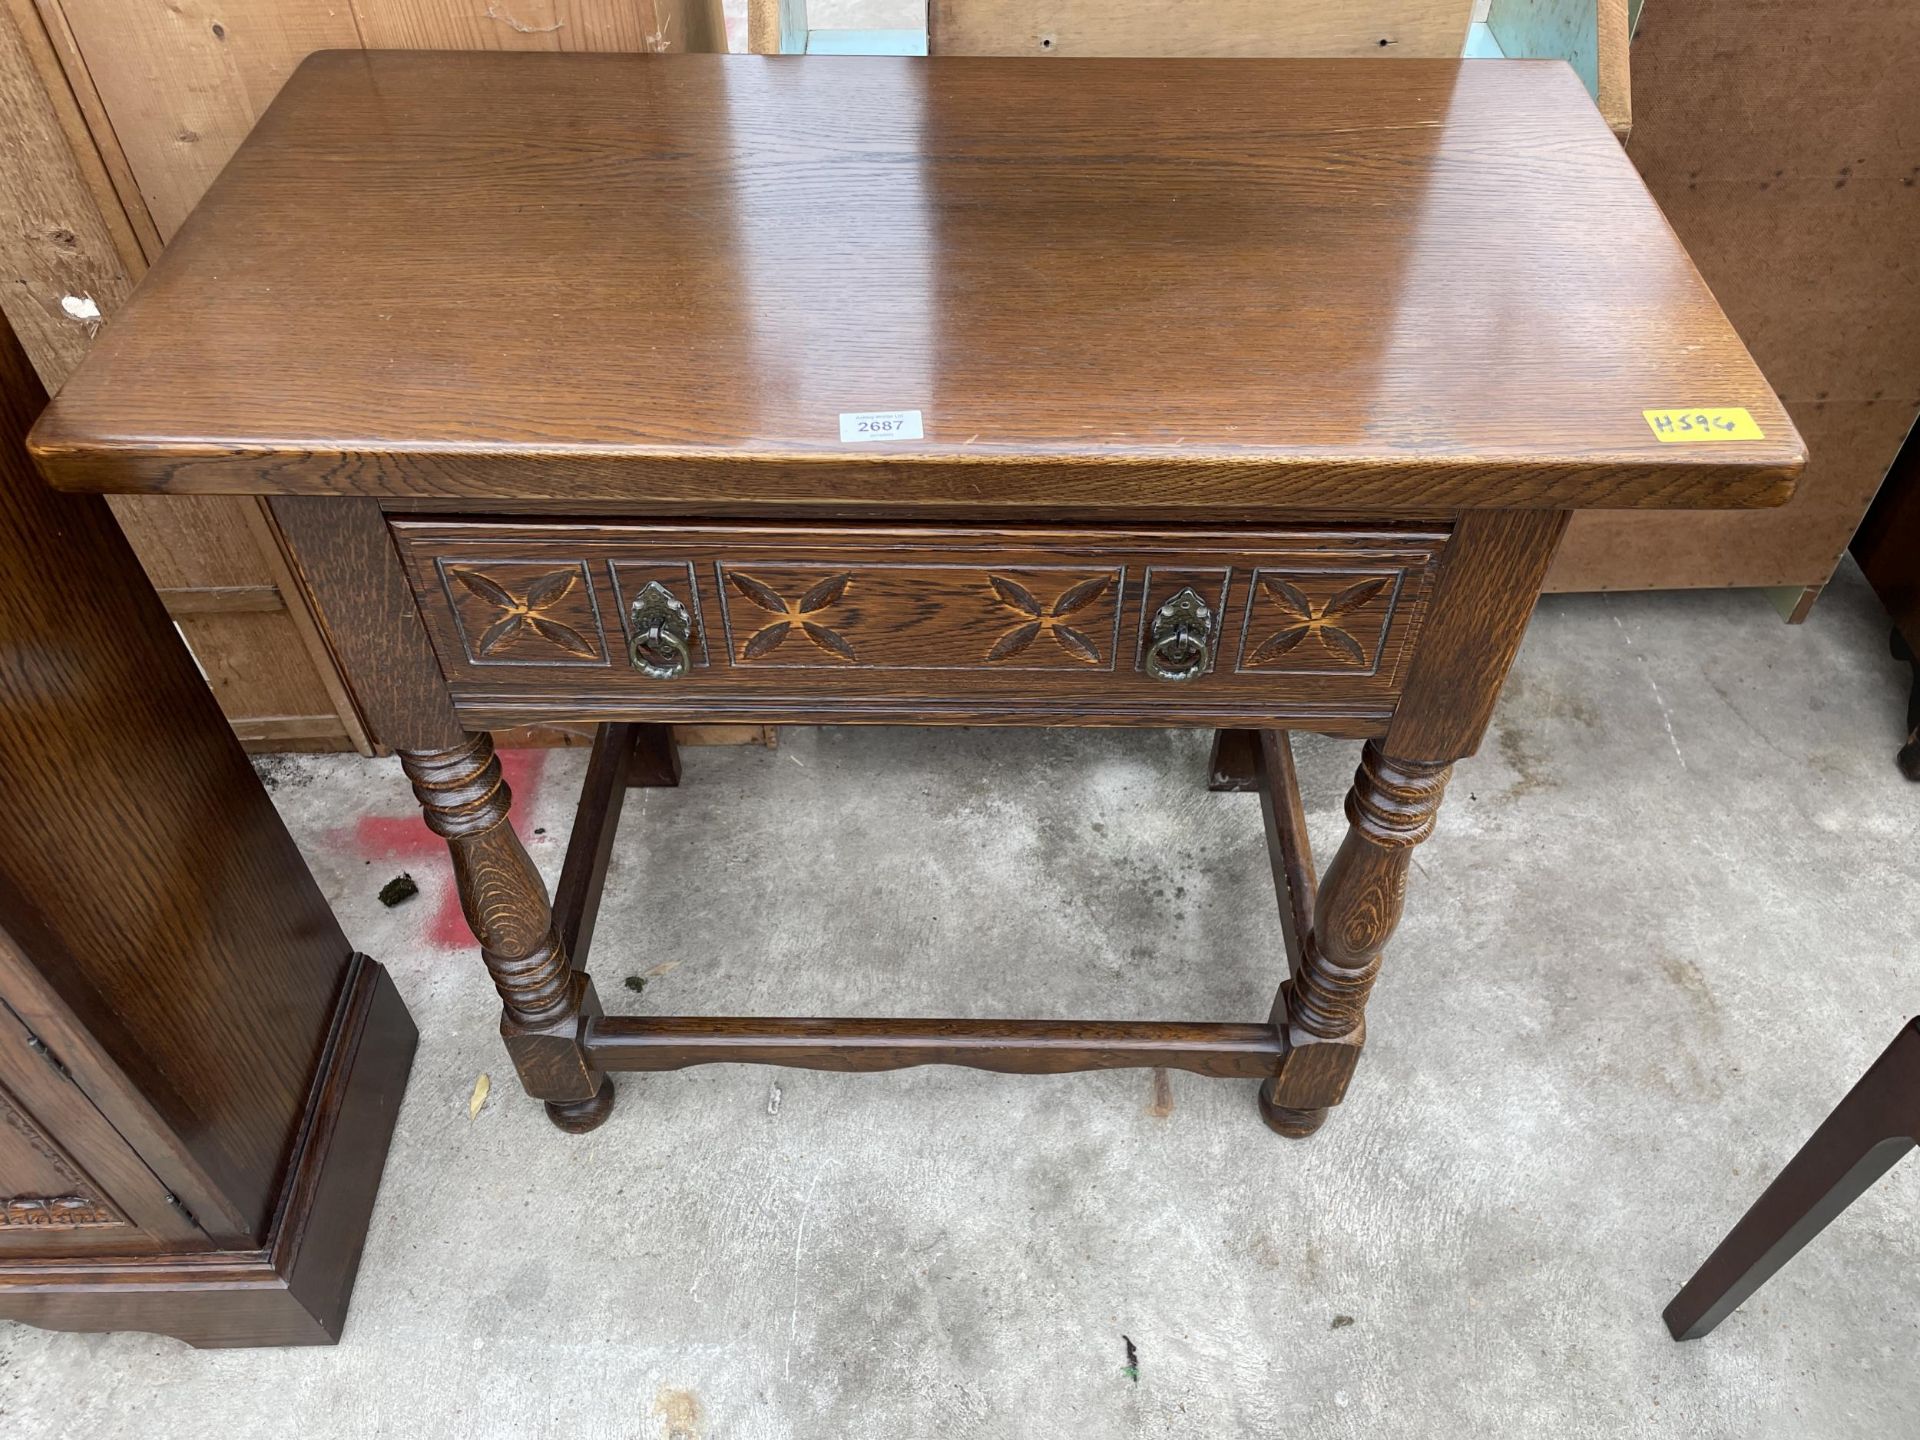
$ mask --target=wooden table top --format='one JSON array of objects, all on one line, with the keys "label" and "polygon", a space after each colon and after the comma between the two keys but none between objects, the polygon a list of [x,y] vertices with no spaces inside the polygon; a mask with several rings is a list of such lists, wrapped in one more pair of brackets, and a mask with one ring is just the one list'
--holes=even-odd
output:
[{"label": "wooden table top", "polygon": [[[1023,513],[1225,516],[1291,508],[1421,510],[1500,505],[1721,507],[1780,503],[1805,455],[1800,438],[1571,71],[1559,63],[1444,61],[896,59],[329,52],[303,64],[42,421],[34,450],[56,484],[104,490],[346,493],[398,498],[625,501],[682,510],[833,506],[848,514],[944,505]],[[1663,444],[1645,410],[1743,406],[1765,438]],[[843,412],[920,411],[925,438],[842,442]]]}]

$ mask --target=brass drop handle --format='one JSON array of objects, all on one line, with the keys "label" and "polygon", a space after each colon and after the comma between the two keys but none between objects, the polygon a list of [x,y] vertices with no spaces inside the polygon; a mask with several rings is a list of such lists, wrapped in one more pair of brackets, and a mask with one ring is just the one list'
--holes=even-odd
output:
[{"label": "brass drop handle", "polygon": [[690,663],[690,647],[693,629],[691,617],[683,604],[658,582],[649,582],[634,599],[629,611],[629,657],[633,666],[647,676],[658,679],[678,678],[686,673]]},{"label": "brass drop handle", "polygon": [[1205,603],[1192,588],[1184,588],[1162,606],[1155,614],[1150,629],[1150,645],[1146,658],[1146,670],[1152,677],[1169,682],[1187,681],[1205,673],[1210,664],[1214,617]]}]

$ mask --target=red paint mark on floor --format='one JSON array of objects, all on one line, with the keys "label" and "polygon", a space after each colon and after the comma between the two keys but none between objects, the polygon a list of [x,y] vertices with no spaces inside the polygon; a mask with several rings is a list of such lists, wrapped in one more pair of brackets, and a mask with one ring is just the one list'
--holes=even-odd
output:
[{"label": "red paint mark on floor", "polygon": [[[335,832],[335,842],[352,847],[355,853],[372,862],[396,862],[420,881],[431,875],[438,881],[439,907],[425,928],[428,941],[441,948],[471,949],[475,942],[466,924],[451,873],[451,864],[445,841],[428,828],[417,809],[411,807],[404,816],[362,816],[351,828]],[[503,775],[512,794],[511,822],[524,843],[531,837],[526,824],[540,791],[549,750],[543,749],[513,749],[498,752]]]}]

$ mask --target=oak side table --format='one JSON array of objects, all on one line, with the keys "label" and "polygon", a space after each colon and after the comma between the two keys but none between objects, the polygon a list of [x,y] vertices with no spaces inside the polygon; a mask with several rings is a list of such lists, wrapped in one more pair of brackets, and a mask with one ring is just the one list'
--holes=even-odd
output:
[{"label": "oak side table", "polygon": [[[1805,459],[1800,439],[1573,74],[1561,63],[671,57],[344,52],[305,62],[37,428],[33,449],[47,476],[69,490],[264,494],[375,738],[398,751],[433,828],[447,839],[521,1080],[564,1130],[589,1130],[612,1109],[610,1073],[737,1061],[865,1071],[940,1062],[1024,1073],[1152,1065],[1259,1080],[1261,1113],[1280,1134],[1306,1135],[1343,1096],[1364,1038],[1363,1007],[1402,905],[1411,848],[1431,833],[1451,764],[1477,747],[1569,510],[1587,506],[1699,508],[1778,505]],[[624,787],[677,780],[669,722],[1213,726],[1216,784],[1262,794],[1289,969],[1269,1016],[1235,1023],[605,1017],[582,963]],[[554,906],[514,834],[488,727],[584,721],[602,725]],[[1363,740],[1344,841],[1316,886],[1285,735],[1294,728]]]}]

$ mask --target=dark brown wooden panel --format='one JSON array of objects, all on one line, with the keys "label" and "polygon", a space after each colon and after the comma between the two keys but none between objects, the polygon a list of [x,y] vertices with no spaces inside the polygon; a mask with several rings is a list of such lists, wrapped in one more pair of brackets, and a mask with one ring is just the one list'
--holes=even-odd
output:
[{"label": "dark brown wooden panel", "polygon": [[21,1102],[0,1085],[0,1253],[32,1231],[56,1232],[130,1229],[128,1220],[47,1130],[43,1129]]},{"label": "dark brown wooden panel", "polygon": [[1287,1052],[1287,1041],[1269,1024],[1187,1022],[695,1017],[616,1017],[598,1017],[588,1021],[586,1046],[598,1065],[610,1070],[639,1071],[669,1070],[710,1063],[755,1063],[844,1072],[868,1072],[944,1064],[1011,1073],[1055,1073],[1124,1068],[1166,1067],[1217,1077],[1261,1078],[1275,1074]]},{"label": "dark brown wooden panel", "polygon": [[[64,1058],[0,999],[0,1259],[23,1255],[133,1254],[205,1250],[210,1243],[181,1205],[172,1203],[164,1185],[88,1097]],[[19,937],[0,928],[0,967],[10,979],[32,962],[22,949]],[[17,988],[0,979],[0,991]]]},{"label": "dark brown wooden panel", "polygon": [[1541,580],[1566,529],[1568,516],[1555,510],[1464,513],[1450,545],[1436,589],[1432,620],[1410,670],[1403,704],[1386,739],[1390,754],[1425,761],[1450,761],[1475,753],[1536,604]]},{"label": "dark brown wooden panel", "polygon": [[374,502],[283,496],[271,501],[272,514],[287,545],[293,570],[310,598],[315,615],[354,692],[372,740],[391,747],[430,747],[458,743],[462,733],[434,666],[433,655],[381,513]]},{"label": "dark brown wooden panel", "polygon": [[[1446,536],[1440,530],[1326,527],[1293,531],[1183,532],[655,526],[623,524],[450,522],[405,519],[392,522],[424,619],[463,716],[506,702],[656,708],[662,713],[784,716],[791,705],[845,702],[848,719],[870,701],[879,715],[916,702],[1070,718],[1122,710],[1180,724],[1191,711],[1228,709],[1262,718],[1340,716],[1382,723],[1391,710]],[[686,607],[695,627],[687,675],[670,681],[647,676],[628,662],[628,608],[643,582],[658,581]],[[1145,666],[1154,612],[1188,584],[1214,609],[1214,659],[1204,675],[1177,684],[1152,677]]]},{"label": "dark brown wooden panel", "polygon": [[[71,1246],[31,1244],[24,1253],[0,1253],[0,1317],[53,1328],[83,1331],[152,1330],[204,1347],[331,1344],[341,1333],[384,1160],[417,1038],[403,1003],[382,968],[363,956],[351,961],[306,1108],[301,1133],[280,1189],[273,1229],[261,1244],[221,1249],[175,1241],[158,1254],[137,1253],[139,1245],[115,1244],[106,1253],[74,1254]],[[170,1207],[176,1227],[192,1228],[178,1207]]]},{"label": "dark brown wooden panel", "polygon": [[349,945],[103,501],[53,494],[33,473],[20,444],[40,391],[11,335],[0,330],[0,717],[0,925],[33,963],[32,969],[0,963],[0,995],[56,1053],[85,1091],[215,1238],[264,1236],[349,958]]}]

